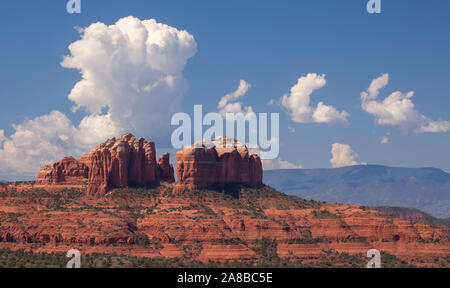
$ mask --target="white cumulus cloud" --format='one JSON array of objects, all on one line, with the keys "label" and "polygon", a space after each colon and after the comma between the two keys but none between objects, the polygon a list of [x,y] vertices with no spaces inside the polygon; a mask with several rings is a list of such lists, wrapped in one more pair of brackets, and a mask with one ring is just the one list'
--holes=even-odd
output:
[{"label": "white cumulus cloud", "polygon": [[364,163],[360,163],[355,160],[358,156],[349,144],[334,143],[331,150],[332,156],[330,162],[333,168],[337,168],[341,167],[358,165],[361,164],[366,164]]},{"label": "white cumulus cloud", "polygon": [[46,164],[49,164],[59,160],[65,156],[72,156],[77,157],[93,148],[108,138],[120,134],[120,130],[109,121],[108,115],[102,116],[88,116],[83,119],[78,127],[74,126],[69,118],[63,113],[54,109],[49,114],[25,121],[17,125],[12,125],[15,131],[9,138],[2,135],[3,130],[0,130],[0,174],[4,177],[12,177],[27,178],[34,177],[40,167]]},{"label": "white cumulus cloud", "polygon": [[188,85],[181,74],[187,62],[197,51],[197,46],[193,36],[186,31],[177,29],[161,23],[157,23],[154,19],[142,20],[130,16],[119,20],[114,24],[109,26],[102,23],[95,23],[82,30],[81,39],[69,45],[70,54],[60,63],[63,67],[76,69],[80,71],[82,78],[74,87],[68,96],[75,104],[74,109],[83,109],[94,115],[100,115],[105,108],[109,119],[115,127],[120,127],[130,132],[159,141],[166,140],[164,137],[169,135],[170,119],[173,113],[180,112],[184,93]]},{"label": "white cumulus cloud", "polygon": [[0,175],[34,176],[42,165],[51,163],[69,155],[76,157],[87,152],[108,138],[124,132],[131,132],[139,136],[154,140],[160,145],[169,139],[171,114],[181,111],[183,95],[187,87],[186,81],[183,77],[182,72],[189,58],[195,55],[197,47],[194,37],[186,31],[177,29],[161,23],[157,23],[154,19],[142,20],[131,16],[117,20],[116,24],[108,25],[99,22],[78,30],[81,34],[79,40],[69,45],[70,54],[65,56],[61,64],[63,67],[79,70],[81,74],[81,80],[75,84],[68,97],[75,104],[73,110],[83,109],[87,114],[78,125],[73,124],[63,112],[55,111],[14,126],[15,132],[7,138],[0,129]]},{"label": "white cumulus cloud", "polygon": [[279,158],[272,160],[262,160],[263,169],[266,170],[288,169],[299,169],[304,168],[300,165],[296,165],[285,160],[283,160],[280,156]]},{"label": "white cumulus cloud", "polygon": [[[292,87],[289,94],[283,95],[281,99],[281,106],[285,108],[290,116],[292,121],[299,123],[339,123],[344,124],[349,123],[347,119],[350,115],[345,111],[339,111],[332,106],[326,105],[322,102],[319,102],[316,107],[311,106],[310,101],[311,94],[315,91],[325,86],[326,82],[325,75],[320,75],[313,73],[311,73],[299,78],[297,84]],[[275,99],[268,102],[271,105],[278,103]]]},{"label": "white cumulus cloud", "polygon": [[237,89],[233,92],[226,95],[221,98],[218,104],[217,109],[222,116],[225,117],[226,113],[241,113],[246,114],[254,111],[251,106],[245,107],[243,109],[242,103],[237,101],[241,97],[245,96],[251,86],[251,85],[244,80],[240,80],[240,83]]},{"label": "white cumulus cloud", "polygon": [[2,148],[0,146],[0,172],[6,173],[9,172],[13,174],[30,173],[37,172],[37,168],[44,163],[49,163],[56,159],[66,156],[70,153],[74,152],[73,135],[77,132],[70,120],[62,113],[58,111],[52,111],[50,114],[26,121],[18,125],[13,125],[15,132],[10,138],[4,139]]},{"label": "white cumulus cloud", "polygon": [[77,145],[82,151],[86,151],[93,148],[100,143],[111,137],[116,136],[126,130],[117,125],[111,118],[111,114],[110,113],[103,115],[89,115],[82,119],[74,136],[74,140]]},{"label": "white cumulus cloud", "polygon": [[382,101],[378,101],[379,90],[387,86],[389,82],[389,74],[383,74],[383,75],[373,80],[367,90],[361,93],[361,105],[363,110],[374,116],[377,124],[384,125],[399,126],[404,132],[408,133],[412,132],[417,133],[431,133],[446,132],[450,131],[450,122],[440,119],[435,121],[425,116],[415,109],[415,106],[412,99],[414,92],[403,93],[399,91],[396,91],[392,93]]}]

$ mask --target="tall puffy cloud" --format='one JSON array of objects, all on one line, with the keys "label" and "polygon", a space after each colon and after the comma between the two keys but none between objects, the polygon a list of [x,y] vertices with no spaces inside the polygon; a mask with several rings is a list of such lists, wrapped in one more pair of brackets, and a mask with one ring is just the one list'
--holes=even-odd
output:
[{"label": "tall puffy cloud", "polygon": [[187,62],[197,51],[195,38],[187,32],[159,23],[152,19],[143,21],[133,17],[126,17],[109,26],[102,23],[95,23],[81,30],[81,39],[69,45],[70,54],[65,56],[61,64],[63,67],[80,70],[82,78],[73,88],[68,97],[75,104],[73,110],[83,109],[88,114],[78,125],[72,124],[68,117],[59,111],[53,111],[47,115],[41,116],[18,125],[13,125],[15,132],[9,137],[4,137],[4,131],[0,129],[0,172],[2,176],[17,175],[29,177],[34,176],[40,166],[54,162],[64,156],[71,155],[77,157],[91,149],[108,138],[129,131],[137,135],[149,138],[160,143],[168,142],[170,130],[170,118],[172,114],[181,110],[183,95],[188,85],[181,74]]},{"label": "tall puffy cloud", "polygon": [[78,126],[74,135],[74,141],[79,149],[81,153],[90,149],[109,138],[118,135],[125,130],[116,124],[111,118],[111,114],[109,113],[104,115],[89,115],[82,119]]},{"label": "tall puffy cloud", "polygon": [[[345,111],[339,111],[332,106],[326,105],[322,102],[319,102],[315,108],[310,105],[310,98],[312,93],[326,85],[325,75],[320,75],[313,73],[311,73],[299,78],[297,84],[290,89],[290,93],[282,96],[281,100],[281,104],[287,111],[293,122],[302,123],[339,123],[344,124],[349,123],[347,119],[350,115]],[[268,103],[275,103],[277,102],[272,100]]]},{"label": "tall puffy cloud", "polygon": [[102,111],[106,109],[110,119],[116,126],[137,134],[159,141],[168,140],[171,114],[181,111],[183,95],[188,85],[181,74],[187,62],[197,52],[195,38],[186,31],[177,29],[164,24],[158,23],[153,19],[143,21],[130,16],[119,20],[115,24],[108,26],[102,23],[95,23],[82,30],[81,39],[69,45],[70,54],[60,63],[63,67],[76,69],[80,71],[82,78],[74,87],[69,95],[69,99],[75,103],[74,110],[83,109],[94,115],[103,115]]},{"label": "tall puffy cloud", "polygon": [[217,109],[222,116],[225,117],[226,113],[248,113],[253,112],[252,106],[245,107],[243,108],[241,102],[236,102],[239,98],[244,96],[252,86],[244,80],[240,80],[240,83],[238,87],[235,91],[224,96],[220,100],[218,104]]},{"label": "tall puffy cloud", "polygon": [[382,101],[377,101],[377,97],[379,96],[379,90],[386,87],[389,82],[389,74],[383,74],[383,75],[373,80],[367,90],[361,93],[361,105],[363,110],[374,116],[377,124],[384,125],[399,126],[405,133],[424,133],[426,132],[431,133],[446,132],[450,131],[450,122],[440,119],[435,121],[425,116],[415,109],[415,106],[412,99],[414,92],[403,93],[399,91],[395,91]]},{"label": "tall puffy cloud", "polygon": [[365,163],[360,163],[355,160],[358,156],[358,155],[348,144],[334,143],[331,150],[332,156],[330,162],[333,168],[336,168],[356,165],[363,164]]},{"label": "tall puffy cloud", "polygon": [[304,168],[300,165],[296,165],[285,160],[283,160],[280,156],[279,158],[272,160],[262,160],[263,169],[266,170],[288,169],[299,169]]}]

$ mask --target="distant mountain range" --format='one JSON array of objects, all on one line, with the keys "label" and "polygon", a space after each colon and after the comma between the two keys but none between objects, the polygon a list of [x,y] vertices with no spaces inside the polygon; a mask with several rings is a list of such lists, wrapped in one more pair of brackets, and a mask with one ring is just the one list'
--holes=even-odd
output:
[{"label": "distant mountain range", "polygon": [[437,218],[430,215],[418,209],[414,208],[397,207],[381,206],[375,206],[370,208],[393,216],[401,219],[406,220],[417,223],[428,224],[433,226],[450,228],[450,218],[444,219]]},{"label": "distant mountain range", "polygon": [[282,192],[303,198],[329,202],[370,206],[397,206],[417,208],[439,218],[450,218],[450,174],[435,168],[397,168],[375,165],[359,165],[332,169],[308,169],[274,170],[264,171],[264,183]]}]

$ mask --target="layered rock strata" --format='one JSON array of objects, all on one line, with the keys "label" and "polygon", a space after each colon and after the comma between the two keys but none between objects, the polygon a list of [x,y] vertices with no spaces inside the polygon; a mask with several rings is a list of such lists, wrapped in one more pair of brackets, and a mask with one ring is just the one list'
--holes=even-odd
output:
[{"label": "layered rock strata", "polygon": [[262,185],[262,178],[263,174],[262,163],[258,155],[249,153],[249,150],[246,145],[225,137],[222,137],[214,141],[198,144],[184,150],[176,153],[178,186],[176,190],[182,190],[183,187],[189,189],[199,189],[209,187],[217,184],[221,185],[232,184],[241,184],[253,187],[258,187]]},{"label": "layered rock strata", "polygon": [[156,154],[155,143],[142,138],[138,140],[131,134],[129,133],[124,135],[119,139],[113,138],[99,145],[91,152],[81,157],[77,160],[72,157],[67,157],[57,163],[43,167],[38,173],[36,184],[41,185],[63,185],[79,183],[83,182],[87,183],[87,195],[99,194],[103,195],[112,189],[120,187],[158,185],[160,180],[174,182],[174,175],[173,166],[169,163],[170,157],[169,153],[164,155],[156,163]]},{"label": "layered rock strata", "polygon": [[72,157],[65,157],[60,161],[51,165],[44,166],[39,170],[36,181],[36,184],[45,185],[49,185],[61,183],[72,184],[79,183],[87,181],[89,171],[88,167],[85,163],[78,161]]}]

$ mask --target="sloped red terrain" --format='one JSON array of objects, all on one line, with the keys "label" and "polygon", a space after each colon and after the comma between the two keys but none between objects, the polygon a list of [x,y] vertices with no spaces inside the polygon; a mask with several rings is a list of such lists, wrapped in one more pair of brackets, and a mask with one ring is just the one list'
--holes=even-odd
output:
[{"label": "sloped red terrain", "polygon": [[256,188],[230,187],[223,191],[204,190],[186,191],[181,194],[173,194],[174,184],[165,184],[153,189],[113,189],[105,195],[87,195],[85,190],[72,189],[57,193],[51,193],[28,186],[24,190],[12,185],[5,188],[0,195],[0,248],[29,249],[35,252],[64,252],[75,247],[85,254],[96,253],[113,253],[146,257],[178,258],[205,262],[233,260],[247,262],[260,261],[264,256],[258,247],[263,243],[270,243],[276,257],[304,263],[314,263],[324,258],[331,250],[352,255],[363,255],[372,248],[386,252],[412,264],[420,266],[440,266],[449,267],[450,251],[449,230],[422,224],[416,224],[361,207],[345,205],[335,205],[303,200],[287,196],[267,187]]}]

